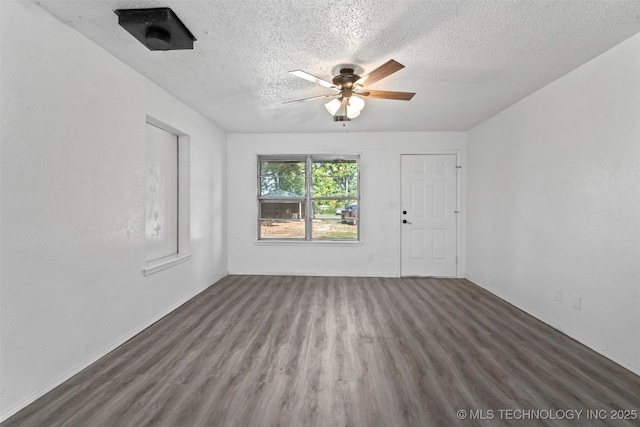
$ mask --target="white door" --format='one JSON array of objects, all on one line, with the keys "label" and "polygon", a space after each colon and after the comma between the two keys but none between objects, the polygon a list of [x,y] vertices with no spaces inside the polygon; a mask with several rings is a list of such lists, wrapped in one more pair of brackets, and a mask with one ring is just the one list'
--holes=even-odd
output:
[{"label": "white door", "polygon": [[445,154],[441,155],[401,155],[401,190],[402,194],[401,231],[401,275],[405,277],[412,276],[453,277],[457,276],[457,183],[456,154]]}]

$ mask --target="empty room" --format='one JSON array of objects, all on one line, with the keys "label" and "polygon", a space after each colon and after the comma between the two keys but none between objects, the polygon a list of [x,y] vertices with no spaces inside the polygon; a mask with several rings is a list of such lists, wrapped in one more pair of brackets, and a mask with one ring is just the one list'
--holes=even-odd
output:
[{"label": "empty room", "polygon": [[0,426],[462,426],[537,425],[546,426],[640,426],[640,0],[443,0],[277,0],[261,1],[1,0],[0,5],[0,222]]}]

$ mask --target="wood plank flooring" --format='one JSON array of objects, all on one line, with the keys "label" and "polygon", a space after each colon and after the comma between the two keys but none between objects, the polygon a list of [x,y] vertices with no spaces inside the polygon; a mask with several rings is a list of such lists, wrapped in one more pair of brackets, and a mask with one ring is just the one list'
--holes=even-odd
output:
[{"label": "wood plank flooring", "polygon": [[[610,361],[465,280],[262,276],[228,276],[68,381],[4,422],[2,426],[231,426],[383,426],[604,425],[625,426],[640,425],[639,420],[613,421],[612,416],[640,409],[640,377]],[[459,410],[465,410],[466,419],[458,417]]]}]

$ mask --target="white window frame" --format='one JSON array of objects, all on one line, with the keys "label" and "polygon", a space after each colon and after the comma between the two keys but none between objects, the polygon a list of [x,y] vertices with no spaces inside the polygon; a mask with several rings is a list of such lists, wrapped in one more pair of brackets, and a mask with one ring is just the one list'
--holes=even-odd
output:
[{"label": "white window frame", "polygon": [[[287,155],[278,155],[266,154],[257,156],[257,242],[313,242],[319,244],[329,242],[351,244],[361,242],[360,227],[361,220],[360,203],[361,164],[360,155],[335,155],[327,154],[317,155],[309,154]],[[358,218],[355,225],[357,238],[351,239],[314,239],[312,234],[313,222],[313,202],[318,200],[333,200],[356,201],[358,205]],[[298,161],[305,162],[305,195],[300,197],[284,198],[261,198],[261,165],[262,161],[285,162]],[[355,161],[357,177],[357,196],[331,197],[314,197],[313,193],[312,166],[314,162],[330,162],[339,160]],[[288,203],[297,202],[305,204],[304,220],[305,224],[305,238],[266,238],[261,236],[261,221],[265,218],[261,218],[261,206],[262,202],[273,203]]]},{"label": "white window frame", "polygon": [[190,136],[163,122],[146,114],[146,124],[150,124],[175,135],[178,137],[178,171],[177,175],[178,185],[178,244],[177,253],[155,260],[146,262],[143,269],[144,276],[147,276],[179,264],[191,259],[190,221]]}]

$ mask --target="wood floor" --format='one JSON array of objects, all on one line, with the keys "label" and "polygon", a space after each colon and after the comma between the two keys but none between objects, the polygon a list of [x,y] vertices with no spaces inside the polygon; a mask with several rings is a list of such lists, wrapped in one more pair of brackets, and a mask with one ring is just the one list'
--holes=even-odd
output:
[{"label": "wood floor", "polygon": [[329,426],[378,426],[571,425],[640,425],[639,420],[615,421],[611,417],[640,412],[640,378],[464,279],[417,279],[257,276],[228,276],[131,340],[6,421],[2,426]]}]

